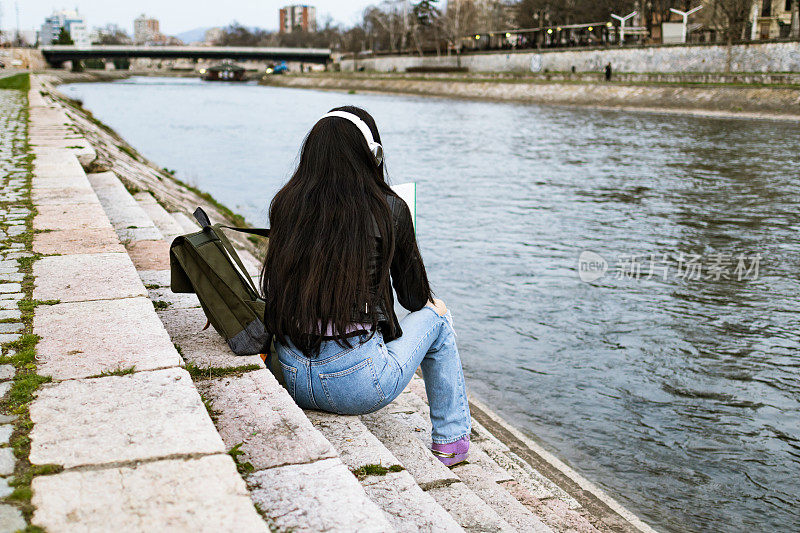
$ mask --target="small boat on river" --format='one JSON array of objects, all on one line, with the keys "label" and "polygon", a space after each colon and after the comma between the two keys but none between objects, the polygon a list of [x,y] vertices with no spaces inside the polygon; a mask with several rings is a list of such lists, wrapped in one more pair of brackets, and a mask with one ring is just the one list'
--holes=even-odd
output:
[{"label": "small boat on river", "polygon": [[246,73],[245,68],[231,63],[221,63],[223,64],[214,65],[205,70],[205,72],[201,72],[203,81],[246,81]]}]

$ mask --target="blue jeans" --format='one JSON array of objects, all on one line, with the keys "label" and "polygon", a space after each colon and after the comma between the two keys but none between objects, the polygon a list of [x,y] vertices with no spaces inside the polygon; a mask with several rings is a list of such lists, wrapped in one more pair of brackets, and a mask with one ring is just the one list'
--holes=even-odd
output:
[{"label": "blue jeans", "polygon": [[406,315],[400,322],[403,333],[402,337],[385,344],[379,331],[371,336],[367,334],[349,339],[352,348],[343,348],[334,341],[323,341],[318,357],[308,358],[292,345],[276,344],[288,391],[300,407],[348,415],[366,414],[390,404],[406,387],[421,364],[430,409],[433,442],[443,444],[453,442],[470,433],[471,420],[462,367],[456,344],[450,313],[442,317],[430,307]]}]

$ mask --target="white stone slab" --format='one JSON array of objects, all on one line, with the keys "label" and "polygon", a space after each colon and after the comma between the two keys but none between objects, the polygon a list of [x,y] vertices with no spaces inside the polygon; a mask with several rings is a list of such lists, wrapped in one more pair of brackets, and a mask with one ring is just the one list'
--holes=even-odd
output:
[{"label": "white stone slab", "polygon": [[191,218],[183,212],[174,212],[170,213],[177,223],[183,230],[184,233],[194,233],[200,230],[200,228],[193,218]]},{"label": "white stone slab", "polygon": [[134,195],[135,199],[159,230],[167,242],[171,242],[176,237],[185,233],[182,228],[177,222],[156,200],[153,195],[147,192],[142,192]]},{"label": "white stone slab", "polygon": [[230,349],[222,337],[210,326],[204,330],[207,320],[203,311],[199,308],[190,309],[176,309],[157,312],[173,342],[180,347],[181,353],[185,361],[190,362],[202,367],[232,367],[255,364],[261,365],[262,361],[258,355],[250,356],[237,356]]},{"label": "white stone slab", "polygon": [[401,424],[401,420],[389,413],[389,409],[385,408],[374,413],[361,416],[362,421],[370,430],[401,462],[420,485],[440,484],[457,481],[458,477],[433,456],[429,449],[412,434],[407,427]]},{"label": "white stone slab", "polygon": [[461,482],[445,486],[429,488],[426,493],[431,495],[459,524],[465,531],[496,532],[513,532],[517,531],[495,511],[490,507],[477,495]]},{"label": "white stone slab", "polygon": [[34,263],[35,286],[33,296],[36,300],[59,300],[63,303],[82,301],[147,296],[146,291],[128,255],[124,253],[98,253],[45,257]]},{"label": "white stone slab", "polygon": [[113,229],[107,228],[94,228],[74,230],[53,231],[35,234],[33,242],[33,248],[34,252],[47,255],[58,254],[62,255],[73,254],[87,254],[109,252],[124,252],[125,250]]},{"label": "white stone slab", "polygon": [[170,339],[154,312],[151,302],[146,297],[68,303],[38,307],[35,315],[33,332],[42,337],[37,347],[40,374],[59,379],[77,378],[95,375],[108,371],[135,366],[137,371],[181,365],[181,360]]},{"label": "white stone slab", "polygon": [[253,473],[248,479],[252,498],[273,521],[276,528],[298,532],[316,533],[321,531],[332,532],[389,532],[394,530],[384,513],[368,498],[360,484],[337,457],[308,464],[273,468]]},{"label": "white stone slab", "polygon": [[270,372],[265,369],[234,376],[198,381],[196,385],[206,398],[210,399],[214,410],[218,412],[217,428],[228,449],[242,442],[240,460],[251,463],[256,470],[291,464],[306,463],[336,456],[336,452],[328,441],[314,427],[286,391],[277,382]]},{"label": "white stone slab", "polygon": [[0,504],[0,530],[9,532],[23,529],[27,526],[20,510],[14,506],[6,504]]},{"label": "white stone slab", "polygon": [[32,191],[32,198],[35,205],[75,204],[97,204],[98,200],[96,195],[93,191],[84,189],[79,187],[69,186],[59,187],[53,188],[34,188]]},{"label": "white stone slab", "polygon": [[213,453],[223,451],[223,444],[213,425],[188,373],[182,369],[167,369],[150,372],[137,372],[129,375],[66,381],[41,387],[29,410],[32,422],[30,459],[33,464],[56,463],[68,468],[84,465],[97,465],[164,457],[181,454]]},{"label": "white stone slab", "polygon": [[465,484],[499,515],[518,531],[527,531],[539,533],[551,533],[551,529],[538,517],[512,495],[501,485],[492,480],[480,466],[471,464],[463,464],[454,467],[454,471]]},{"label": "white stone slab", "polygon": [[382,465],[387,467],[401,463],[367,428],[359,418],[354,416],[343,416],[320,411],[306,410],[304,412],[316,429],[320,431],[334,447],[343,462],[352,470],[365,465]]},{"label": "white stone slab", "polygon": [[0,475],[4,475],[2,476],[13,474],[15,468],[16,462],[16,458],[14,455],[12,448],[0,448]]},{"label": "white stone slab", "polygon": [[161,240],[163,237],[149,217],[112,171],[88,175],[89,179],[110,221],[122,239],[127,241],[150,240]]},{"label": "white stone slab", "polygon": [[384,476],[370,476],[360,481],[370,499],[378,505],[386,514],[389,520],[398,532],[459,532],[463,531],[459,524],[429,495],[423,492],[407,472],[389,473]]},{"label": "white stone slab", "polygon": [[67,204],[43,205],[38,207],[38,213],[33,222],[34,229],[41,230],[68,230],[83,229],[112,228],[102,207],[98,204]]},{"label": "white stone slab", "polygon": [[130,467],[64,472],[54,475],[36,477],[32,485],[34,494],[32,502],[36,510],[32,522],[52,533],[85,531],[154,532],[202,532],[259,533],[269,531],[250,500],[245,486],[229,456],[215,455],[188,460],[164,460]]},{"label": "white stone slab", "polygon": [[170,287],[170,278],[171,274],[170,270],[139,270],[138,274],[142,280],[146,287],[154,285],[160,287]]},{"label": "white stone slab", "polygon": [[153,301],[162,301],[169,304],[168,309],[172,310],[177,309],[183,309],[200,308],[200,303],[197,297],[194,293],[175,293],[168,287],[154,289],[148,289],[148,297]]}]

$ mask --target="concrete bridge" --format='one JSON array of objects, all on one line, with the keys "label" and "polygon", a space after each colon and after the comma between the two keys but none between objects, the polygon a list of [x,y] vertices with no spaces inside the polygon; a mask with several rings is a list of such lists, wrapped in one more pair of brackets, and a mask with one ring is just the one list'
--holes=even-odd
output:
[{"label": "concrete bridge", "polygon": [[124,45],[104,45],[85,47],[70,45],[51,45],[41,47],[41,51],[46,61],[52,66],[59,66],[65,61],[89,59],[147,58],[164,59],[211,59],[291,61],[307,63],[326,64],[331,60],[331,50],[319,48],[284,48],[262,47],[220,47],[198,46],[146,46]]}]

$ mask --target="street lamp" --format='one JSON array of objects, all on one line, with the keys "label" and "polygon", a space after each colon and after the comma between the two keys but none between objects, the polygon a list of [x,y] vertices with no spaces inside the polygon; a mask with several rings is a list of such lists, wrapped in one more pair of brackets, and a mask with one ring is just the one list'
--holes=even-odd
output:
[{"label": "street lamp", "polygon": [[682,36],[682,42],[686,44],[687,34],[688,17],[692,14],[700,10],[703,6],[701,5],[686,12],[681,11],[674,8],[670,8],[670,11],[679,15],[683,17]]},{"label": "street lamp", "polygon": [[637,14],[637,11],[633,11],[627,15],[623,17],[624,16],[619,16],[615,14],[611,14],[611,17],[617,19],[620,23],[620,44],[624,44],[625,30],[626,21],[633,17]]}]

